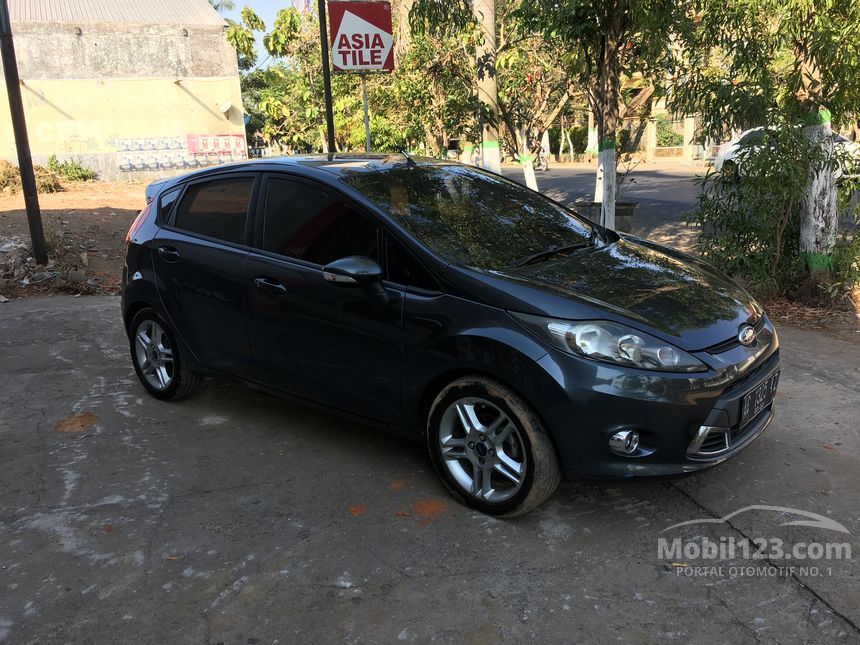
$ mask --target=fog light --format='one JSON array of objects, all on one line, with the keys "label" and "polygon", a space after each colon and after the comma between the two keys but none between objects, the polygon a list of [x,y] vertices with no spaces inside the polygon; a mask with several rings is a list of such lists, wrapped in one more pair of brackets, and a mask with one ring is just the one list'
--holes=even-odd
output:
[{"label": "fog light", "polygon": [[615,433],[609,438],[609,446],[612,451],[624,455],[631,455],[636,452],[639,445],[640,436],[638,432],[634,430],[623,430]]}]

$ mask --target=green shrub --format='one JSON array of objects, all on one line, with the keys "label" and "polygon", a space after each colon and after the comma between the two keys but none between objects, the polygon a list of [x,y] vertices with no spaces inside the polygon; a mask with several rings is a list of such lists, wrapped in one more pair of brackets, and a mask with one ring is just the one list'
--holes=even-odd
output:
[{"label": "green shrub", "polygon": [[832,255],[834,280],[829,294],[835,298],[844,294],[850,294],[860,283],[860,234],[853,232],[844,234],[837,242]]},{"label": "green shrub", "polygon": [[587,126],[577,126],[570,129],[569,133],[574,152],[576,154],[581,154],[585,152],[587,146],[588,136]]},{"label": "green shrub", "polygon": [[[574,154],[580,154],[584,153],[587,143],[587,128],[583,126],[576,126],[566,129],[566,134],[569,134],[573,148]],[[561,129],[558,127],[553,127],[549,129],[550,151],[553,154],[559,154],[562,143],[561,138]],[[563,142],[564,154],[570,154],[570,149],[566,141]]]},{"label": "green shrub", "polygon": [[656,118],[657,144],[658,147],[673,147],[682,146],[684,142],[683,135],[676,132],[673,128],[673,121],[665,115],[661,115]]},{"label": "green shrub", "polygon": [[68,181],[74,182],[79,181],[88,181],[96,178],[96,173],[90,169],[73,160],[67,160],[60,163],[55,155],[50,155],[48,162],[48,170]]},{"label": "green shrub", "polygon": [[800,129],[789,125],[768,130],[764,142],[741,147],[736,157],[740,174],[709,171],[700,181],[700,193],[696,209],[691,213],[689,223],[698,228],[696,247],[703,257],[742,282],[756,294],[763,296],[784,294],[796,284],[804,269],[799,250],[799,237],[801,209],[810,170],[814,165],[823,163],[820,148],[811,145]]}]

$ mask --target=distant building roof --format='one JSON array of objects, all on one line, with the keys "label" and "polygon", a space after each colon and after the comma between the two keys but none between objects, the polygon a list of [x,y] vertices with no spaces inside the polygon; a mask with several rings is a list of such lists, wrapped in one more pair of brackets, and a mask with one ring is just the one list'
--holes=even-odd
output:
[{"label": "distant building roof", "polygon": [[9,0],[11,22],[48,23],[77,23],[166,24],[196,26],[224,26],[224,20],[212,7],[207,0]]}]

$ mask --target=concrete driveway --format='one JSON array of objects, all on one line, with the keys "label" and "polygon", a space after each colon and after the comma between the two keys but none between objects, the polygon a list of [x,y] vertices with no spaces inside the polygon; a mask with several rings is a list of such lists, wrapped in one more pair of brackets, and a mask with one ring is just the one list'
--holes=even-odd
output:
[{"label": "concrete driveway", "polygon": [[[860,641],[860,438],[860,348],[811,333],[781,329],[784,361],[778,417],[767,434],[726,465],[686,480],[616,484],[564,483],[546,506],[522,518],[501,522],[452,503],[436,479],[421,446],[229,384],[208,381],[193,399],[173,405],[149,399],[132,374],[116,297],[57,297],[0,304],[0,411],[0,641],[101,643],[522,642],[854,642]],[[791,571],[798,561],[754,561],[738,555],[721,560],[659,557],[658,537],[680,537],[685,545],[707,539],[778,538],[790,542],[849,543],[851,558],[811,560]],[[695,524],[662,532],[680,521],[720,518],[750,505],[788,507],[827,516],[848,531],[782,524],[805,517],[766,509],[748,510],[723,523]]]}]

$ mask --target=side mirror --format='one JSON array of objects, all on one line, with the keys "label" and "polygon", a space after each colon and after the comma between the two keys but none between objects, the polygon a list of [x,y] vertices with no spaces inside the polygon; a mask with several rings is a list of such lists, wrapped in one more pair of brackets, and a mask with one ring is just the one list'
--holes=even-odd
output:
[{"label": "side mirror", "polygon": [[378,263],[370,258],[362,256],[350,256],[333,261],[323,267],[323,278],[327,281],[346,286],[365,286],[382,281],[382,270]]},{"label": "side mirror", "polygon": [[351,256],[336,260],[324,266],[322,270],[324,280],[343,286],[354,286],[361,287],[366,293],[374,309],[378,312],[382,312],[389,301],[389,297],[382,285],[382,269],[378,263],[369,257],[359,256]]}]

